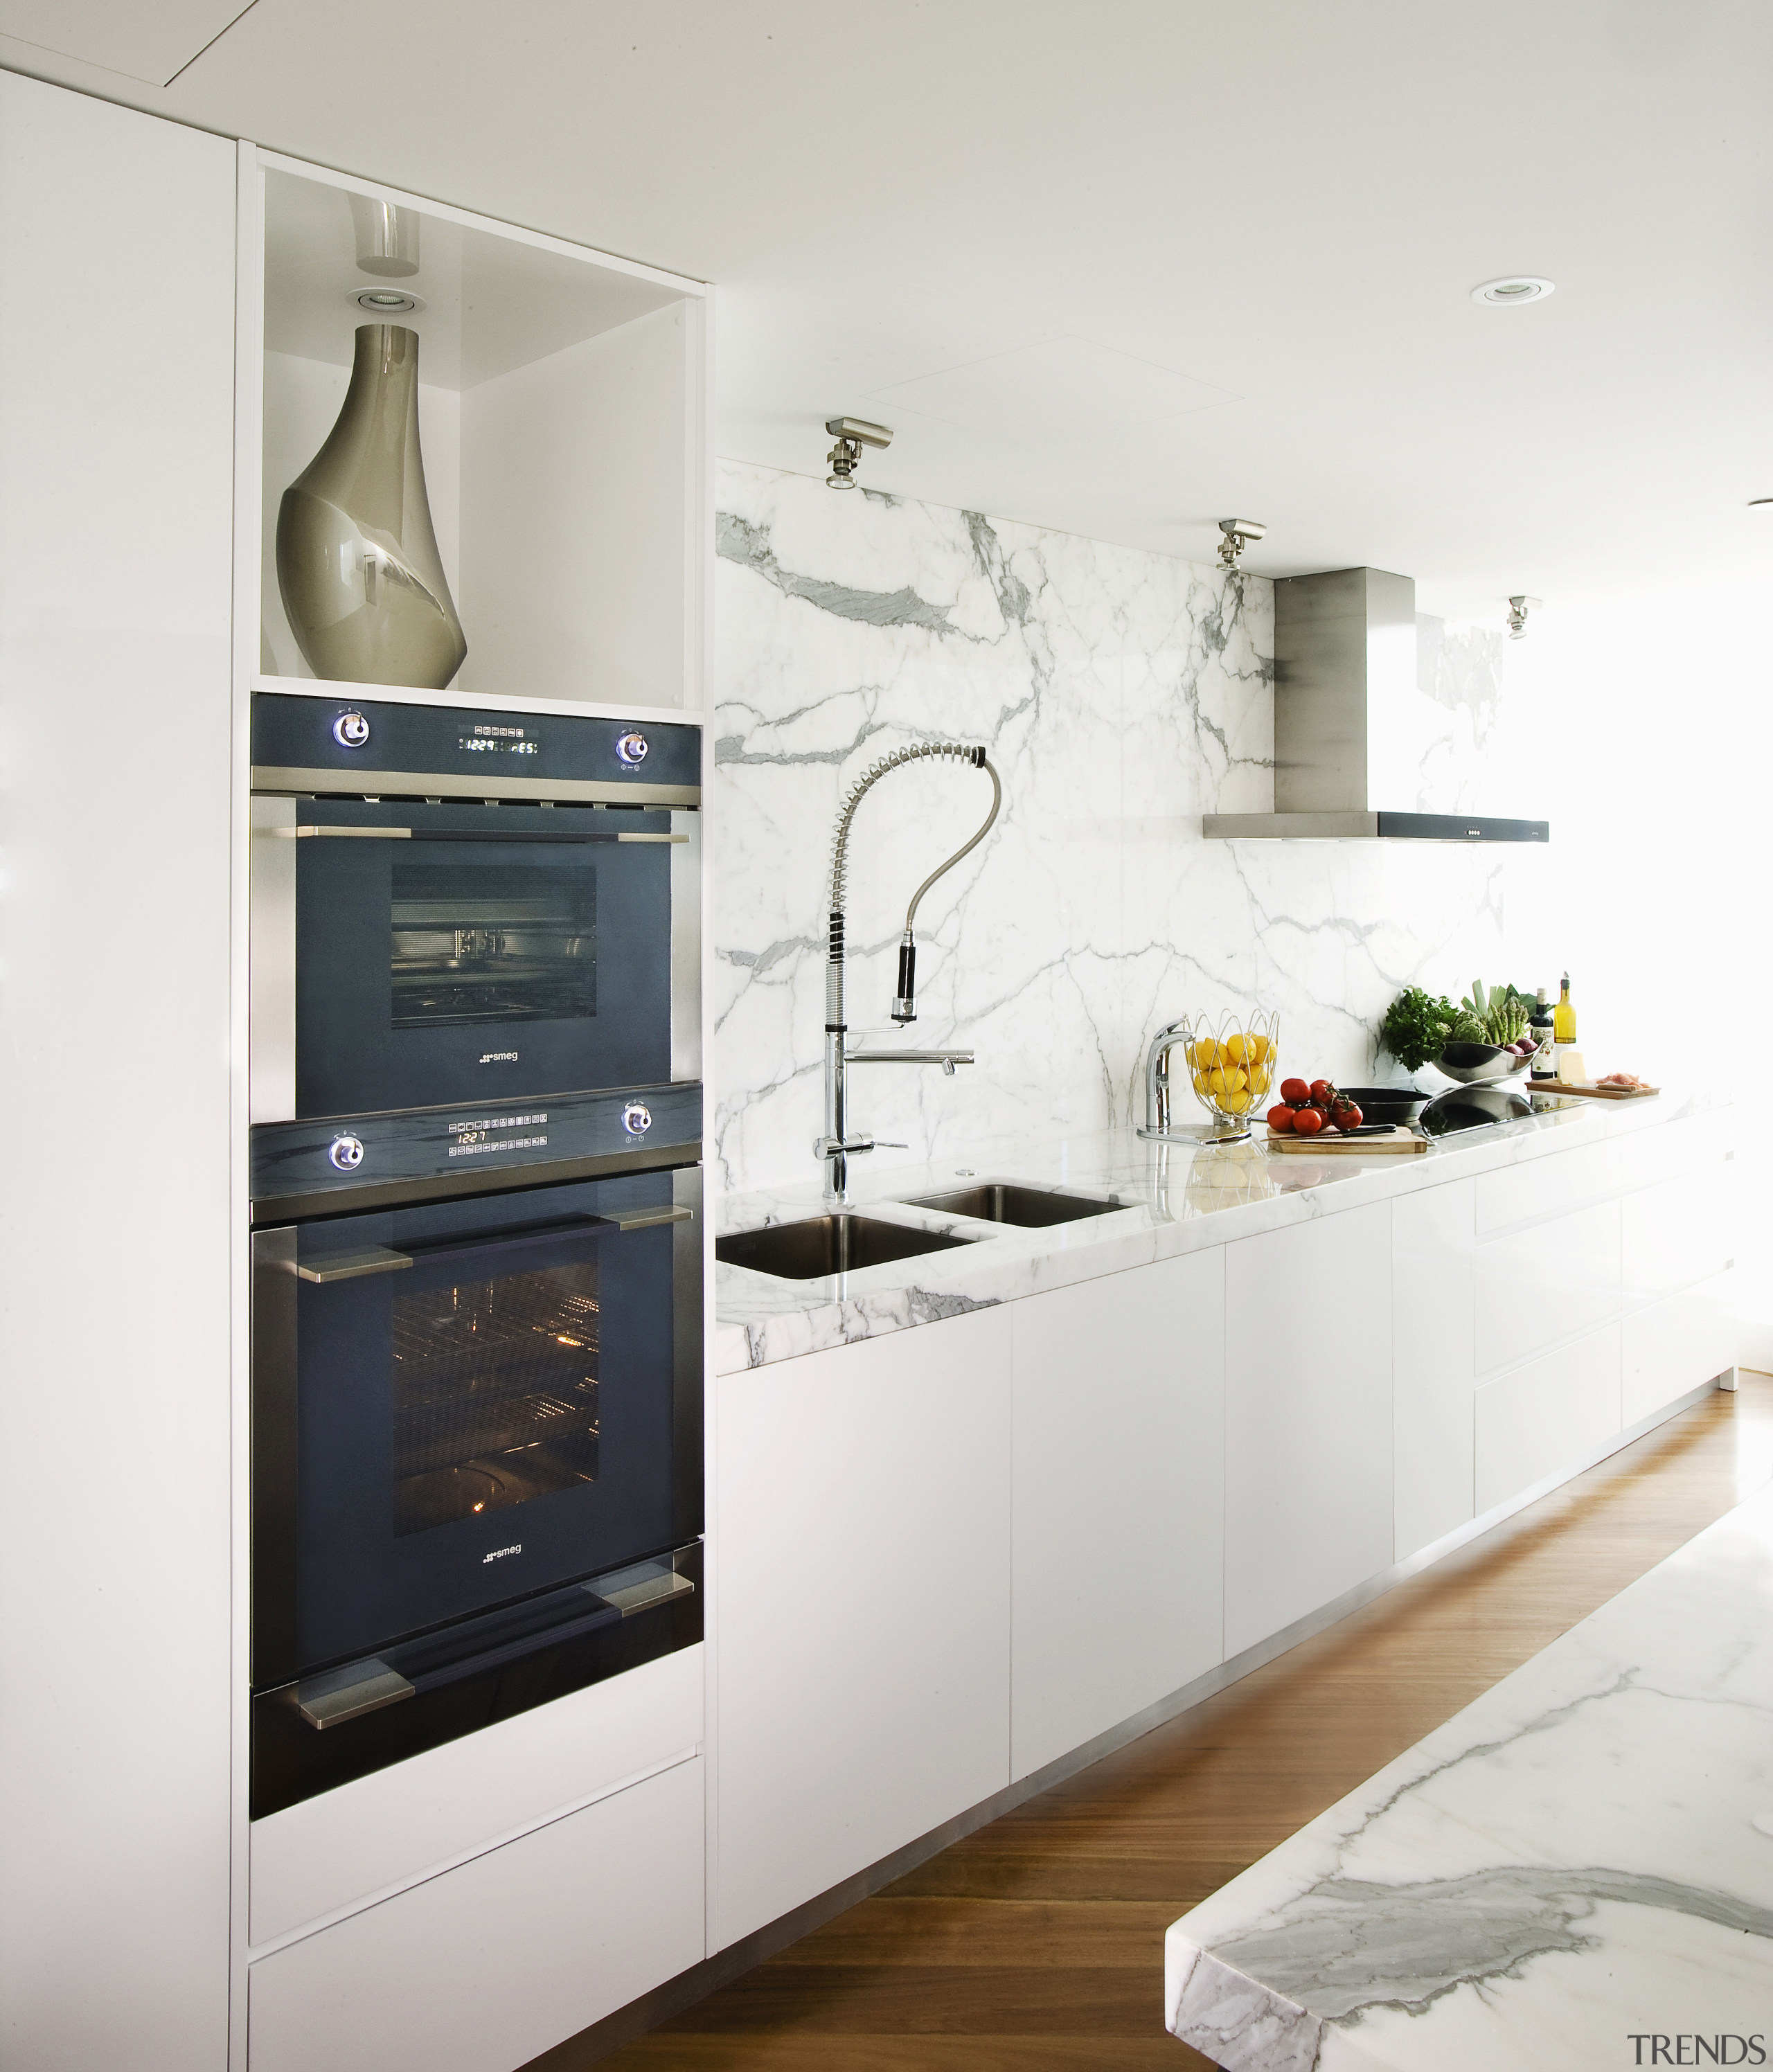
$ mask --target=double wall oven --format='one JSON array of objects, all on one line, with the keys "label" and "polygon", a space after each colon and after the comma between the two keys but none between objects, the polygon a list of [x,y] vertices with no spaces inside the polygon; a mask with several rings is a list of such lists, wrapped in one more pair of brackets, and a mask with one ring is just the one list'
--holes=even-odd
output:
[{"label": "double wall oven", "polygon": [[699,731],[693,727],[261,693],[254,699],[250,1053],[253,1219],[253,1812],[258,1816],[701,1638],[702,1285],[698,964]]}]

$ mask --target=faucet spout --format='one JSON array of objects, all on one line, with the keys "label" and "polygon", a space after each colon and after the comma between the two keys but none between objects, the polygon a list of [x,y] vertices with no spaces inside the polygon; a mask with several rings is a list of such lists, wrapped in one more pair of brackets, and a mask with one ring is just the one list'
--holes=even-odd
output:
[{"label": "faucet spout", "polygon": [[975,1062],[970,1049],[849,1050],[845,993],[845,917],[848,845],[851,821],[863,796],[890,771],[922,759],[957,759],[985,771],[991,779],[993,798],[986,818],[971,838],[919,886],[907,911],[899,952],[893,1019],[901,1026],[915,1018],[914,923],[918,905],[932,885],[981,842],[998,818],[1002,796],[1001,780],[983,749],[953,742],[924,742],[908,745],[878,762],[853,787],[841,811],[834,837],[830,886],[824,1064],[824,1129],[814,1148],[825,1168],[825,1199],[829,1206],[849,1201],[848,1160],[850,1155],[875,1148],[876,1140],[866,1134],[849,1133],[846,1071],[851,1063],[936,1063],[951,1077],[959,1064]]}]

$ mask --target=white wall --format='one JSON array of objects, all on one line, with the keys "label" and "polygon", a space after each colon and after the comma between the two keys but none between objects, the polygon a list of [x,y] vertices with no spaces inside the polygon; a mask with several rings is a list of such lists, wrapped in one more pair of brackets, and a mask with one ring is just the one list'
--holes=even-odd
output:
[{"label": "white wall", "polygon": [[1724,1079],[1738,1096],[1743,1240],[1738,1279],[1746,1326],[1743,1359],[1773,1370],[1773,1219],[1759,1160],[1773,1149],[1773,1128],[1759,1096],[1773,1064],[1773,966],[1765,946],[1768,874],[1767,786],[1773,759],[1773,574],[1763,584],[1651,593],[1619,605],[1561,610],[1549,602],[1507,654],[1511,755],[1537,761],[1554,832],[1532,897],[1510,905],[1510,935],[1532,967],[1554,972],[1569,967],[1586,1060],[1599,1072],[1620,1067],[1678,1079]]},{"label": "white wall", "polygon": [[0,2062],[17,2072],[189,2072],[226,2062],[230,1805],[228,944],[235,150],[226,141],[0,72],[0,754],[4,754],[6,857],[0,907],[0,1085],[6,1114],[0,1203]]}]

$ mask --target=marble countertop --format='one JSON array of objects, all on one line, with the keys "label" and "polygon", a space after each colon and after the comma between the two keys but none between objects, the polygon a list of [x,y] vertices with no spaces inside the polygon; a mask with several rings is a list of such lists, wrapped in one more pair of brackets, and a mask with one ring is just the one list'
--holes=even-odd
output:
[{"label": "marble countertop", "polygon": [[[1268,1155],[1259,1137],[1234,1145],[1156,1145],[1126,1129],[1055,1141],[1009,1140],[924,1166],[873,1166],[872,1156],[852,1161],[854,1207],[872,1217],[962,1236],[977,1242],[817,1281],[792,1281],[721,1262],[715,1266],[715,1373],[733,1372],[1122,1270],[1674,1120],[1726,1104],[1727,1096],[1664,1092],[1643,1101],[1571,1100],[1520,1121],[1437,1142],[1421,1155]],[[973,1182],[1008,1180],[1115,1200],[1114,1212],[1044,1229],[1021,1229],[908,1207],[906,1198],[948,1191]],[[822,1213],[819,1177],[811,1172],[804,1186],[728,1195],[715,1206],[718,1232],[743,1231]]]},{"label": "marble countertop", "polygon": [[[1719,2037],[1764,2040],[1773,2030],[1773,1490],[1766,1490],[1721,1520],[1172,1926],[1166,1937],[1165,2018],[1170,2030],[1231,2072],[1548,2072],[1664,2062],[1710,2062]],[[1759,2062],[1743,2043],[1732,2042],[1722,2062]]]}]

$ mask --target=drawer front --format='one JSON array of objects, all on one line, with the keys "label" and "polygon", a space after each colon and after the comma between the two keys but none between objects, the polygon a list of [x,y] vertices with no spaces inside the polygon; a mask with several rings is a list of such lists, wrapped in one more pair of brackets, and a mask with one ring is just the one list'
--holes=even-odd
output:
[{"label": "drawer front", "polygon": [[1733,1112],[1727,1110],[1718,1113],[1691,1116],[1660,1126],[1645,1128],[1620,1139],[1622,1186],[1628,1190],[1647,1186],[1722,1162],[1734,1145],[1737,1124]]},{"label": "drawer front", "polygon": [[1473,1227],[1475,1182],[1467,1181],[1423,1190],[1393,1202],[1392,1416],[1394,1558],[1401,1560],[1469,1521],[1473,1515],[1473,1394],[1475,1384],[1475,1259]]},{"label": "drawer front", "polygon": [[1479,1515],[1574,1462],[1621,1430],[1621,1334],[1616,1322],[1479,1388],[1475,1414],[1476,1507]]},{"label": "drawer front", "polygon": [[1669,1296],[1627,1316],[1622,1322],[1622,1420],[1627,1427],[1704,1383],[1735,1363],[1734,1275],[1725,1271],[1698,1285]]},{"label": "drawer front", "polygon": [[1479,1238],[1525,1221],[1561,1215],[1583,1205],[1616,1196],[1619,1187],[1619,1149],[1617,1143],[1605,1143],[1545,1155],[1504,1170],[1480,1176],[1475,1181],[1475,1227]]},{"label": "drawer front", "polygon": [[1610,1201],[1541,1223],[1479,1245],[1476,1260],[1475,1348],[1477,1369],[1480,1375],[1549,1350],[1561,1341],[1616,1318],[1620,1303],[1620,1206]]},{"label": "drawer front", "polygon": [[260,1946],[341,1907],[403,1882],[698,1748],[703,1737],[702,1649],[698,1644],[486,1728],[252,1823],[250,1842],[250,1936]]},{"label": "drawer front", "polygon": [[1718,1159],[1704,1167],[1626,1195],[1621,1202],[1623,1287],[1627,1303],[1648,1301],[1709,1278],[1722,1271],[1734,1248],[1734,1166]]},{"label": "drawer front", "polygon": [[703,1954],[703,1781],[701,1760],[691,1759],[253,1963],[249,1974],[249,2062],[254,2072],[506,2072],[700,1960]]}]

